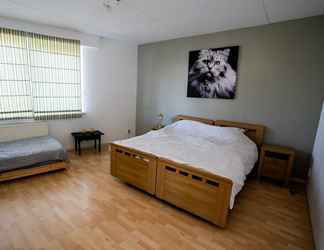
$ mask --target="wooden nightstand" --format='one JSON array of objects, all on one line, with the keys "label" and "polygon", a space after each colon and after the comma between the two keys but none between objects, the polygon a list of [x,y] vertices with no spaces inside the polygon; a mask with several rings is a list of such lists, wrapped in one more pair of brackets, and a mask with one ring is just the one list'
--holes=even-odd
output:
[{"label": "wooden nightstand", "polygon": [[264,144],[261,149],[260,164],[259,162],[258,177],[259,179],[263,176],[272,178],[281,181],[286,185],[288,184],[292,169],[295,156],[295,151],[291,148],[279,146],[269,145]]}]

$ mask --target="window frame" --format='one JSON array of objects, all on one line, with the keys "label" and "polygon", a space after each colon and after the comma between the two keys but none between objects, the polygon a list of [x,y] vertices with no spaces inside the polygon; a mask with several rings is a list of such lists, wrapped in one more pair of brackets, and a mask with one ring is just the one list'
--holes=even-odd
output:
[{"label": "window frame", "polygon": [[[9,117],[0,117],[0,123],[13,123],[31,121],[41,121],[79,118],[85,115],[83,97],[84,99],[83,90],[83,56],[82,49],[83,49],[79,40],[69,39],[28,32],[5,28],[0,27],[1,49],[5,47],[6,40],[2,40],[2,32],[8,31],[8,33],[12,32],[14,35],[17,31],[18,40],[20,35],[22,40],[26,39],[27,45],[21,47],[14,46],[14,40],[10,41],[13,44],[9,44],[8,48],[12,49],[16,48],[26,50],[25,52],[27,57],[27,61],[25,65],[28,69],[27,78],[24,71],[23,77],[27,79],[23,81],[29,82],[24,87],[28,86],[29,95],[25,96],[30,99],[31,104],[32,102],[31,110],[25,111],[24,110],[10,111],[6,112],[5,107],[1,112],[10,114],[19,113],[30,112],[31,116],[23,117],[25,116]],[[75,47],[71,46],[72,49],[76,48],[75,54],[64,54],[63,52],[55,53],[52,51],[40,51],[43,53],[47,53],[51,55],[66,56],[76,56],[78,64],[76,69],[65,69],[71,71],[76,70],[79,75],[76,79],[80,79],[75,83],[58,83],[63,84],[78,85],[79,90],[75,96],[71,95],[55,96],[56,95],[48,96],[40,96],[39,98],[50,98],[70,98],[74,98],[78,99],[77,104],[78,109],[74,110],[63,109],[61,110],[46,110],[36,111],[34,103],[37,96],[34,96],[32,91],[33,85],[33,79],[31,73],[31,68],[36,66],[31,64],[31,55],[36,51],[35,47],[31,47],[30,43],[35,43],[40,41],[36,41],[34,36],[43,39],[47,38],[48,40],[52,39],[56,39],[67,42],[71,41]],[[50,89],[50,85],[54,83],[50,81],[42,81],[42,84],[48,84]],[[68,51],[68,48],[62,45],[62,50]],[[60,68],[50,67],[49,70],[59,69]],[[13,58],[17,56],[17,54],[11,54]],[[8,65],[11,64],[4,61],[3,64]],[[38,115],[43,112],[47,114],[44,115]],[[16,63],[12,63],[12,65],[20,65]],[[2,50],[8,53],[15,53],[7,51]],[[44,70],[47,67],[41,66]],[[3,51],[3,56],[7,55]],[[5,83],[6,79],[1,80]],[[10,82],[11,78],[6,80]],[[8,95],[9,97],[16,95]],[[58,50],[58,47],[53,48]],[[12,81],[19,81],[15,79]],[[54,113],[61,113],[57,115]],[[63,67],[61,70],[65,70]],[[52,103],[52,109],[54,104]],[[53,49],[52,47],[48,49]],[[69,93],[74,93],[73,91]]]}]

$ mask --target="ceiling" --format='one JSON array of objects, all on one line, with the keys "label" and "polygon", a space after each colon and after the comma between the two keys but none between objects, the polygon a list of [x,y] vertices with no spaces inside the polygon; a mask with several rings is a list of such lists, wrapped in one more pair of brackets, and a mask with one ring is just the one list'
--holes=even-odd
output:
[{"label": "ceiling", "polygon": [[16,18],[44,24],[67,28],[89,34],[132,41],[139,44],[209,33],[220,31],[260,25],[311,16],[324,14],[324,0],[122,0],[118,6],[108,10],[103,5],[103,0],[0,0],[0,16]]}]

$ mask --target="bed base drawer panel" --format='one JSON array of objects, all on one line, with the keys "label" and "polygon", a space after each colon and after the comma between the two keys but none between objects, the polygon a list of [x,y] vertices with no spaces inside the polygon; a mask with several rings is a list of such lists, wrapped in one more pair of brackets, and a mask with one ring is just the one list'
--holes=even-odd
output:
[{"label": "bed base drawer panel", "polygon": [[151,194],[155,194],[156,180],[156,158],[148,156],[135,151],[112,145],[111,150],[111,174],[125,182],[137,187]]},{"label": "bed base drawer panel", "polygon": [[157,176],[157,197],[173,204],[181,208],[199,216],[219,226],[224,227],[226,223],[227,216],[229,205],[229,201],[232,185],[229,181],[224,181],[223,177],[218,178],[216,177],[208,177],[198,171],[190,171],[180,164],[171,164],[167,162],[161,161],[158,163]]},{"label": "bed base drawer panel", "polygon": [[44,165],[26,168],[13,170],[8,171],[0,173],[0,182],[5,181],[16,179],[29,176],[45,173],[57,170],[63,169],[67,169],[68,167],[68,162],[66,161],[60,161],[62,162],[57,162],[51,163]]}]

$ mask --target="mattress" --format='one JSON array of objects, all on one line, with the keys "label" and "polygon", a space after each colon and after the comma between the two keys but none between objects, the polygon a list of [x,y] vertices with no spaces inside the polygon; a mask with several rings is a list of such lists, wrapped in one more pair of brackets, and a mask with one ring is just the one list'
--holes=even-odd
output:
[{"label": "mattress", "polygon": [[[152,131],[140,136],[114,142],[115,144],[152,154],[158,157],[165,158],[180,163],[189,165],[192,167],[204,170],[216,175],[230,179],[233,183],[230,202],[230,209],[234,206],[235,197],[243,187],[246,176],[252,169],[258,158],[258,153],[257,146],[250,139],[240,132],[236,139],[230,139],[221,133],[216,137],[200,136],[200,131],[187,129],[187,131],[191,131],[194,133],[183,133],[184,129],[179,133],[171,127],[167,127],[157,131]],[[222,137],[226,138],[224,141]]]},{"label": "mattress", "polygon": [[26,139],[18,140],[10,142],[4,142],[0,143],[0,172],[17,169],[24,168],[36,165],[44,165],[49,162],[54,162],[67,160],[68,156],[66,151],[60,142],[50,136],[42,136]]}]

